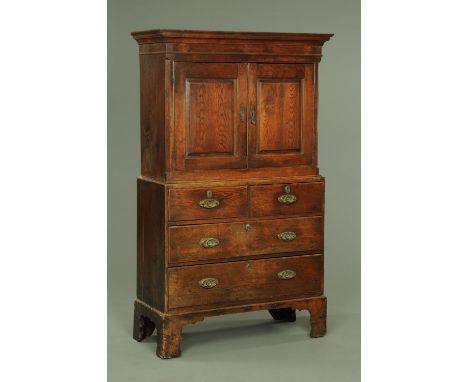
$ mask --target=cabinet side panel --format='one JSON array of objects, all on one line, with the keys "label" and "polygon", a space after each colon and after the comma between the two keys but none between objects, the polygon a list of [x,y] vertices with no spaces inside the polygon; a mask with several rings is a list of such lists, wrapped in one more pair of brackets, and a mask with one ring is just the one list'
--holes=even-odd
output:
[{"label": "cabinet side panel", "polygon": [[148,304],[162,311],[164,311],[165,281],[165,189],[163,185],[158,184],[138,179],[138,221],[137,232],[138,242],[137,269],[137,296]]},{"label": "cabinet side panel", "polygon": [[156,179],[163,179],[165,171],[165,61],[162,55],[148,55],[142,54],[140,57],[140,87],[141,151],[141,174]]}]

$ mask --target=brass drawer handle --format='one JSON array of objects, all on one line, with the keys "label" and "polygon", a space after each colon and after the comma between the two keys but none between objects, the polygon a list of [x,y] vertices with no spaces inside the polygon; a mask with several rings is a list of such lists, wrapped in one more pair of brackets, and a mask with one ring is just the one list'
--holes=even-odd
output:
[{"label": "brass drawer handle", "polygon": [[203,278],[205,279],[201,279],[198,283],[202,288],[209,289],[215,287],[218,283],[218,279],[214,278]]},{"label": "brass drawer handle", "polygon": [[278,278],[284,280],[286,280],[294,278],[296,276],[296,272],[293,270],[285,269],[287,270],[283,270],[277,273]]},{"label": "brass drawer handle", "polygon": [[277,235],[278,239],[285,241],[290,241],[294,240],[297,236],[295,232],[291,231],[284,231],[286,232],[282,232]]},{"label": "brass drawer handle", "polygon": [[278,202],[282,203],[283,204],[292,204],[296,202],[297,201],[297,197],[293,194],[290,193],[290,186],[288,185],[287,184],[284,188],[284,194],[280,195],[278,198]]},{"label": "brass drawer handle", "polygon": [[207,198],[203,199],[199,202],[199,205],[203,208],[210,209],[218,207],[220,205],[220,201],[212,197],[213,195],[211,190],[208,190],[206,193]]},{"label": "brass drawer handle", "polygon": [[212,248],[217,246],[221,243],[220,242],[218,239],[214,238],[210,237],[212,238],[204,238],[199,241],[200,245],[204,248]]}]

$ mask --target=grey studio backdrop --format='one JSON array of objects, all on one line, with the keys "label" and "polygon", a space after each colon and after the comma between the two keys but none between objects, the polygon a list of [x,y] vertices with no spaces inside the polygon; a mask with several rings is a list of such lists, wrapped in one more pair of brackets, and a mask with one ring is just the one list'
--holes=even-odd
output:
[{"label": "grey studio backdrop", "polygon": [[[360,2],[356,0],[271,1],[221,0],[108,0],[108,375],[109,381],[283,381],[309,380],[341,382],[360,380]],[[162,361],[155,356],[155,337],[138,344],[132,338],[133,303],[136,281],[136,179],[140,172],[139,129],[139,71],[137,45],[129,32],[155,28],[252,31],[331,33],[336,34],[324,47],[324,54],[319,71],[319,167],[326,180],[325,289],[328,300],[328,335],[320,339],[308,338],[308,312],[299,312],[296,323],[275,323],[266,311],[215,317],[184,328],[181,358]]]}]

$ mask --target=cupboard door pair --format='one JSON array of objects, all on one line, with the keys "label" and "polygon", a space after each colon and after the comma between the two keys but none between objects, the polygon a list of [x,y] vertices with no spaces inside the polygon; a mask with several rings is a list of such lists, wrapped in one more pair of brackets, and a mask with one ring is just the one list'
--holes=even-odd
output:
[{"label": "cupboard door pair", "polygon": [[308,165],[316,165],[316,143],[314,121],[315,105],[314,64],[273,64],[199,63],[175,62],[174,105],[175,124],[174,135],[174,152],[175,170],[214,169]]}]

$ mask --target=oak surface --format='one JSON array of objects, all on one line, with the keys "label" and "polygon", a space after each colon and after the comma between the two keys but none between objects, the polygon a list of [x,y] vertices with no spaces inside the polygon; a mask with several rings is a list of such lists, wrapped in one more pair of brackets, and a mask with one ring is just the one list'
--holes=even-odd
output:
[{"label": "oak surface", "polygon": [[310,312],[311,337],[323,336],[326,331],[326,299],[323,294],[324,236],[324,180],[320,175],[317,158],[318,66],[322,56],[322,46],[333,35],[329,34],[156,30],[131,33],[139,45],[140,67],[140,99],[141,175],[137,182],[137,297],[134,310],[134,338],[140,342],[157,330],[157,356],[164,359],[181,355],[183,326],[198,322],[210,316],[264,309],[276,320],[294,322],[296,309],[306,309]]},{"label": "oak surface", "polygon": [[[257,300],[262,301],[269,301],[303,296],[314,297],[322,295],[323,255],[312,255],[272,259],[266,259],[217,264],[170,268],[168,273],[169,309],[182,307],[215,304],[226,305],[238,304],[243,301]],[[218,284],[212,288],[206,289],[199,285],[199,281],[205,278],[214,278],[218,280]],[[279,278],[278,273],[284,270],[292,270],[296,273],[295,277],[285,280]]]},{"label": "oak surface", "polygon": [[[202,260],[226,258],[234,259],[241,256],[254,256],[267,254],[297,252],[323,249],[323,221],[321,217],[305,217],[301,218],[267,219],[261,220],[248,220],[244,222],[188,225],[182,226],[170,226],[169,231],[169,262],[173,264]],[[277,237],[284,232],[294,232],[295,238],[289,241],[284,241]],[[216,245],[209,247],[203,246],[203,239],[216,240]]]}]

